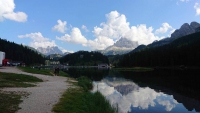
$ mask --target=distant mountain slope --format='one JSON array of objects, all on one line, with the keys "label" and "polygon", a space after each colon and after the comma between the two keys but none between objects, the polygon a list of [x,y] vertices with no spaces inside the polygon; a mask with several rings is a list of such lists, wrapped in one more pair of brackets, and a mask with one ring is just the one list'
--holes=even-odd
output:
[{"label": "distant mountain slope", "polygon": [[6,56],[5,55],[6,59],[9,59],[13,61],[19,61],[23,62],[27,65],[34,64],[44,64],[45,58],[40,54],[37,53],[39,52],[34,51],[27,47],[23,45],[15,44],[17,43],[7,41],[6,39],[1,39],[0,37],[0,51],[1,51],[5,52]]},{"label": "distant mountain slope", "polygon": [[105,50],[101,51],[102,54],[107,55],[115,55],[120,54],[118,55],[124,54],[129,52],[138,46],[138,42],[131,41],[125,38],[121,38],[121,39],[117,41],[114,45],[107,47]]},{"label": "distant mountain slope", "polygon": [[195,32],[199,32],[200,30],[200,24],[196,22],[191,22],[190,25],[187,23],[183,24],[180,28],[180,29],[175,30],[171,35],[171,37],[168,37],[163,39],[159,41],[155,41],[152,43],[146,46],[139,46],[135,49],[132,51],[130,52],[136,52],[140,50],[145,48],[149,48],[153,47],[162,46],[168,44],[177,39],[184,36],[195,33]]},{"label": "distant mountain slope", "polygon": [[45,56],[46,55],[40,52],[36,49],[32,47],[23,45],[26,47],[38,53],[39,54],[41,54],[44,58]]},{"label": "distant mountain slope", "polygon": [[176,39],[170,43],[162,46],[153,47],[149,48],[148,47],[144,48],[143,49],[136,52],[132,52],[127,54],[123,56],[119,62],[119,66],[127,67],[140,66],[178,66],[182,65],[191,66],[200,66],[200,32],[197,32],[192,34],[181,37]]}]

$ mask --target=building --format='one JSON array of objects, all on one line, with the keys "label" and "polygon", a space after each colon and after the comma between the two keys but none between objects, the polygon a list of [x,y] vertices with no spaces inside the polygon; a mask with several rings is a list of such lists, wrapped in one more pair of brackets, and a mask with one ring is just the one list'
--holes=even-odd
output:
[{"label": "building", "polygon": [[46,66],[53,65],[59,65],[60,63],[60,61],[55,61],[45,60],[45,64]]}]

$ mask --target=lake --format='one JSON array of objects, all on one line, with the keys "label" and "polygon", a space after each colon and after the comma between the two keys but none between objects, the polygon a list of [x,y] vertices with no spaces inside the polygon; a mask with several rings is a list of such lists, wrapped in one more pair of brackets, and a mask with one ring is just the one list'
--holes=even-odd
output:
[{"label": "lake", "polygon": [[93,84],[94,86],[92,92],[98,91],[102,93],[110,103],[114,107],[118,110],[119,113],[196,113],[200,112],[200,99],[199,82],[198,75],[200,75],[199,70],[158,70],[142,72],[124,71],[118,71],[110,69],[85,68],[72,69],[68,68],[67,73],[68,73],[76,78],[80,76],[87,76],[93,80]]}]

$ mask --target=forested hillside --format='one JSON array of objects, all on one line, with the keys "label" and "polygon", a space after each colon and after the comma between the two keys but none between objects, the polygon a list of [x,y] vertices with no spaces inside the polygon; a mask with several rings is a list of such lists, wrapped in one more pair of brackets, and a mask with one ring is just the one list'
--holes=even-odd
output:
[{"label": "forested hillside", "polygon": [[0,37],[0,51],[2,51],[6,53],[6,59],[9,59],[13,61],[21,61],[25,63],[26,65],[35,64],[44,64],[45,58],[41,56],[43,55],[37,53],[37,52],[30,49],[22,45],[19,45],[13,42],[10,42],[4,39],[1,39]]},{"label": "forested hillside", "polygon": [[169,44],[163,46],[150,48],[146,48],[136,52],[129,53],[121,57],[120,62],[119,60],[118,66],[124,67],[143,66],[178,66],[182,65],[189,66],[200,66],[200,32],[198,32],[193,34],[192,34],[179,38],[175,40]]},{"label": "forested hillside", "polygon": [[96,66],[100,63],[106,63],[108,64],[109,62],[107,57],[98,52],[90,52],[84,51],[80,51],[75,53],[69,54],[61,58],[60,61],[62,63],[66,63],[70,65],[71,66]]}]

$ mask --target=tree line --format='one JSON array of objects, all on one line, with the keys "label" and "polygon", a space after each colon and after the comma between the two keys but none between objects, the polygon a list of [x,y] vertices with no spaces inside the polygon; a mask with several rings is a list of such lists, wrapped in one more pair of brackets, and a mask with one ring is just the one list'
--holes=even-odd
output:
[{"label": "tree line", "polygon": [[105,63],[109,64],[108,58],[99,52],[94,51],[90,52],[86,51],[80,51],[66,55],[59,60],[61,63],[70,65],[71,66],[96,66],[101,63]]},{"label": "tree line", "polygon": [[8,41],[5,39],[1,39],[0,37],[0,51],[2,51],[6,53],[6,59],[8,59],[14,61],[22,62],[26,64],[26,65],[37,64],[44,64],[45,60],[45,57],[44,57],[40,54],[38,52],[34,51],[23,45],[22,44],[20,45],[13,42]]}]

